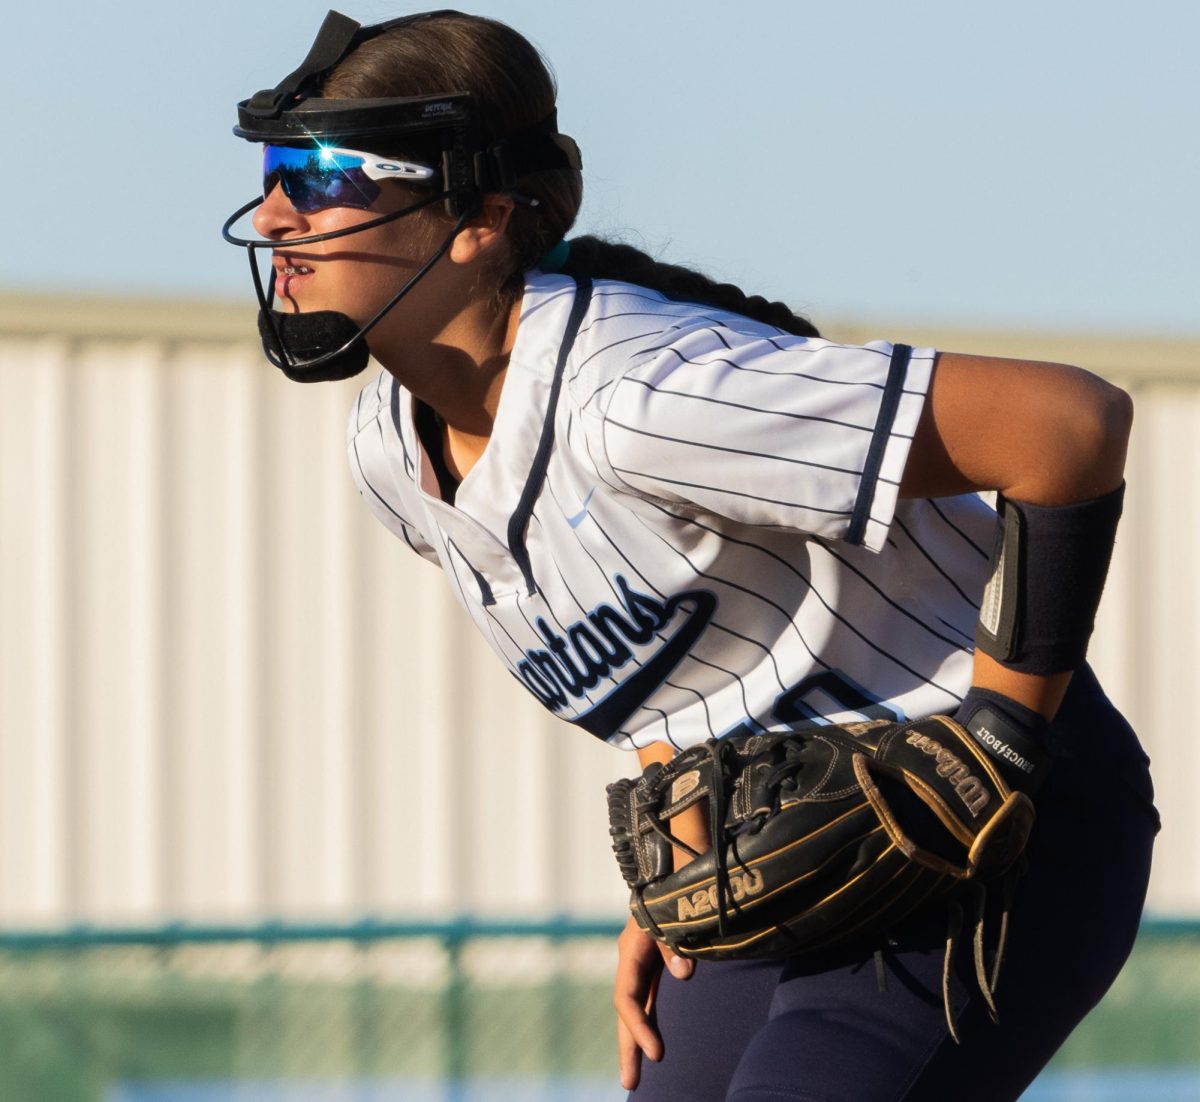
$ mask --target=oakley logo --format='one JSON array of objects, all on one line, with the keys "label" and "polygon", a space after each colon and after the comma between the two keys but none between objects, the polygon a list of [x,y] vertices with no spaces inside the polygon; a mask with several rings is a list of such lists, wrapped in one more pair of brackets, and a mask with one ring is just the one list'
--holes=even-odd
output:
[{"label": "oakley logo", "polygon": [[[678,919],[683,920],[704,916],[711,913],[717,909],[717,887],[715,883],[706,890],[699,890],[678,900]],[[729,880],[732,897],[735,902],[741,902],[747,898],[761,894],[765,888],[765,883],[760,871],[756,870],[749,873],[741,873],[731,874]]]},{"label": "oakley logo", "polygon": [[948,781],[973,817],[977,816],[989,804],[990,797],[982,782],[970,772],[962,760],[935,740],[915,731],[907,737],[906,742],[930,756],[934,757],[937,763],[936,773]]}]

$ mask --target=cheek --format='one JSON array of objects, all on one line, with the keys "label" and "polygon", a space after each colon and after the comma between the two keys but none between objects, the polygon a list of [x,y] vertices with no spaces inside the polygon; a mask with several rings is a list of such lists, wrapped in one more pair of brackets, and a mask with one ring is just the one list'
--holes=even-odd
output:
[{"label": "cheek", "polygon": [[418,235],[392,232],[394,224],[324,243],[326,251],[316,258],[317,275],[312,284],[313,293],[306,302],[306,307],[333,309],[346,314],[360,324],[364,323],[389,301],[426,261],[436,246],[427,247]]},{"label": "cheek", "polygon": [[[429,227],[418,224],[413,216],[407,216],[386,224],[315,245],[327,260],[336,260],[384,268],[392,267],[409,268],[418,267],[426,261],[442,239],[434,236]],[[378,213],[369,213],[362,221],[377,217]]]}]

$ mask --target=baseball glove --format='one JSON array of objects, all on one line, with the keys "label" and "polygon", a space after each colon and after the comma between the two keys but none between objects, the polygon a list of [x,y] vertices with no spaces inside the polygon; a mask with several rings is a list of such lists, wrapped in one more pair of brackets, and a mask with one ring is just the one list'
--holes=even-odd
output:
[{"label": "baseball glove", "polygon": [[[990,1009],[1003,948],[1008,904],[990,978],[983,962],[983,883],[1000,877],[1009,889],[1035,817],[1031,800],[1010,787],[972,736],[950,717],[936,716],[904,724],[883,720],[712,740],[680,753],[667,764],[652,763],[637,780],[621,780],[608,787],[610,826],[616,857],[631,891],[631,910],[641,929],[682,956],[709,959],[780,957],[822,959],[842,950],[877,951],[890,931],[916,910],[944,901],[961,926],[961,897],[968,891],[978,897],[975,955],[977,977]],[[671,835],[670,818],[703,801],[711,824],[711,849],[701,855]],[[943,983],[949,1022],[949,966],[958,929],[950,929]],[[694,859],[675,872],[672,847],[688,850]]]}]

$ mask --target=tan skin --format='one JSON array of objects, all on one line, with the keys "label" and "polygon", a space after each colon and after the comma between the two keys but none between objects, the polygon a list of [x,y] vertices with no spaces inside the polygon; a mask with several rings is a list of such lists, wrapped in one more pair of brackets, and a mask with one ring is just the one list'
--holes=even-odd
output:
[{"label": "tan skin", "polygon": [[[1084,371],[1061,365],[944,353],[939,358],[901,484],[901,498],[925,498],[996,489],[1013,499],[1051,507],[1091,499],[1120,485],[1133,415],[1129,395]],[[458,234],[449,253],[369,337],[370,350],[383,366],[442,417],[446,463],[457,478],[464,478],[486,449],[517,327],[518,306],[498,314],[493,293],[508,256],[505,232],[514,204],[507,196],[488,196],[480,214]],[[363,322],[398,289],[448,232],[448,222],[430,215],[407,218],[346,238],[286,251],[286,239],[359,224],[413,199],[401,184],[373,212],[337,208],[299,215],[276,187],[254,216],[257,231],[280,242],[281,263],[309,264],[315,272],[280,297],[295,310],[338,309]],[[664,1049],[647,1016],[664,962],[678,978],[690,977],[693,965],[643,934],[631,920],[617,941],[619,957],[614,990],[622,1087],[632,1090],[638,1082],[642,1057],[660,1060]],[[1053,719],[1071,678],[1070,672],[1044,677],[1016,673],[977,653],[973,683],[1002,693]],[[708,848],[708,831],[699,807],[675,819],[672,827],[699,852]],[[658,744],[638,752],[642,764],[671,757],[671,748]],[[687,862],[686,852],[677,849],[677,863]]]},{"label": "tan skin", "polygon": [[[372,355],[412,393],[436,411],[446,427],[444,443],[449,470],[461,481],[483,453],[495,418],[508,357],[515,341],[520,304],[500,314],[494,304],[495,272],[507,258],[505,232],[515,203],[506,195],[487,196],[481,212],[458,233],[448,253],[367,336]],[[454,225],[437,206],[346,237],[288,249],[286,240],[344,229],[412,204],[419,194],[401,184],[393,184],[369,211],[337,206],[307,214],[297,212],[277,185],[254,214],[253,225],[262,236],[279,242],[274,264],[311,267],[313,274],[299,279],[277,277],[278,308],[297,312],[333,308],[363,324],[397,292],[437,248]]]}]

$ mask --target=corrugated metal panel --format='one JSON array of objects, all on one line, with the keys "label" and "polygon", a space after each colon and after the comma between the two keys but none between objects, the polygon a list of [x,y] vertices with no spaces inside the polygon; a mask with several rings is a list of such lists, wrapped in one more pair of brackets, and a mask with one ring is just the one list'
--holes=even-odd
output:
[{"label": "corrugated metal panel", "polygon": [[[506,675],[452,601],[442,579],[374,523],[355,495],[343,455],[344,419],[356,385],[297,388],[263,367],[257,347],[227,338],[232,327],[211,311],[142,327],[137,312],[8,304],[0,312],[0,844],[0,923],[434,912],[616,912],[623,898],[608,852],[602,785],[634,762],[549,717]],[[1200,858],[1191,789],[1200,778],[1195,740],[1177,717],[1200,658],[1195,564],[1200,560],[1200,382],[1180,382],[1190,346],[1160,345],[1130,380],[1139,404],[1129,507],[1093,653],[1112,694],[1147,736],[1167,817],[1153,890],[1158,909],[1200,909]],[[1047,340],[1047,356],[1083,363],[1102,346]]]},{"label": "corrugated metal panel", "polygon": [[1094,662],[1113,698],[1135,726],[1152,759],[1157,798],[1166,825],[1157,845],[1151,897],[1157,910],[1200,911],[1200,814],[1195,797],[1200,776],[1200,749],[1189,717],[1191,692],[1200,674],[1200,576],[1200,377],[1194,385],[1149,382],[1131,386],[1138,407],[1130,461],[1128,505],[1120,533],[1118,551],[1099,620]]},{"label": "corrugated metal panel", "polygon": [[[0,831],[0,921],[15,922],[419,911],[612,911],[622,897],[607,858],[602,787],[632,760],[554,723],[499,667],[453,603],[439,575],[374,524],[354,493],[343,451],[345,417],[356,386],[298,388],[264,370],[258,350],[248,344],[10,336],[0,341]],[[555,799],[560,790],[581,806],[563,814]]]}]

